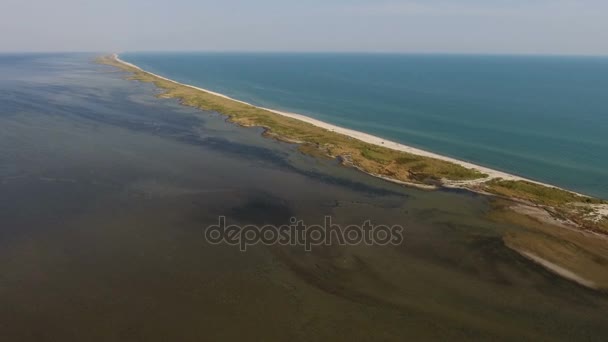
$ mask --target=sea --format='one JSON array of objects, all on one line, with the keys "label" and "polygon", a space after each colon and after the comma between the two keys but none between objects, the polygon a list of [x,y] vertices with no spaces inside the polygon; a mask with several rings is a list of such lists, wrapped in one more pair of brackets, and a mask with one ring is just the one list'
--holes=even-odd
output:
[{"label": "sea", "polygon": [[393,54],[260,53],[121,53],[121,58],[147,70],[178,81],[212,90],[257,105],[306,115],[329,123],[364,132],[405,144],[590,195],[608,199],[608,57]]},{"label": "sea", "polygon": [[[224,115],[181,105],[176,99],[156,98],[158,91],[152,84],[128,80],[124,71],[94,62],[95,54],[0,54],[0,336],[2,341],[297,341],[510,340],[603,341],[607,335],[608,296],[603,292],[591,290],[552,273],[516,252],[507,243],[513,241],[535,248],[534,241],[542,241],[539,250],[561,253],[568,260],[586,260],[583,271],[600,273],[606,262],[603,241],[567,230],[527,228],[491,217],[492,198],[461,190],[426,191],[384,181],[333,161],[304,155],[294,145],[264,138],[260,128],[245,128],[226,122]],[[211,243],[204,238],[208,228],[224,218],[227,225],[283,225],[295,218],[307,224],[323,224],[327,215],[341,228],[365,223],[403,226],[403,242],[396,245],[343,244],[317,245],[307,252],[302,245],[254,244],[243,253],[236,245]],[[193,65],[205,65],[197,56]]]}]

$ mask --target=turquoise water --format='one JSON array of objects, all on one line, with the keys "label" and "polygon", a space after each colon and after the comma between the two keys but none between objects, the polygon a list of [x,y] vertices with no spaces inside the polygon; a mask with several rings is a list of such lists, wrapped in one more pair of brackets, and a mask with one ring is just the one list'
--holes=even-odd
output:
[{"label": "turquoise water", "polygon": [[300,113],[341,126],[366,132],[403,143],[592,195],[608,198],[608,58],[581,57],[410,55],[370,54],[238,54],[204,53],[127,53],[120,57],[148,70],[179,81],[207,88],[258,105]]}]

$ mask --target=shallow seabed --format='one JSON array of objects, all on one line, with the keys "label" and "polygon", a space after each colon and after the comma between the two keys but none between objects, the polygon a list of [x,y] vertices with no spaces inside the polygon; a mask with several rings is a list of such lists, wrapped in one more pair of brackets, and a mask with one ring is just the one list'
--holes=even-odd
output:
[{"label": "shallow seabed", "polygon": [[[93,63],[90,55],[0,55],[0,200],[0,336],[9,341],[103,341],[300,340],[357,341],[406,339],[603,340],[608,336],[606,295],[559,278],[504,246],[502,235],[523,228],[487,221],[488,199],[465,192],[427,192],[387,183],[328,161],[301,155],[294,146],[261,137],[261,129],[239,127],[225,122],[222,116],[180,106],[176,101],[156,98],[153,86],[124,80],[125,74]],[[235,223],[286,223],[293,216],[318,224],[326,214],[342,225],[371,219],[374,223],[400,224],[407,228],[402,246],[317,247],[307,254],[300,247],[254,246],[244,253],[233,247],[206,244],[202,232],[222,214]]]}]

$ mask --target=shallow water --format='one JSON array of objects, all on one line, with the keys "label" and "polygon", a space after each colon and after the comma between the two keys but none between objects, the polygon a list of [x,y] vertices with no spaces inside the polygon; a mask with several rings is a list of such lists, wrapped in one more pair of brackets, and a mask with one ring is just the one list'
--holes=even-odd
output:
[{"label": "shallow water", "polygon": [[179,81],[217,91],[258,105],[300,113],[341,126],[373,134],[402,143],[599,197],[608,198],[608,140],[605,135],[608,130],[607,92],[608,84],[608,58],[537,56],[394,55],[388,54],[258,54],[178,53],[126,53],[120,57],[147,70]]},{"label": "shallow water", "polygon": [[[318,160],[299,154],[294,146],[260,137],[260,129],[242,128],[225,122],[222,116],[180,106],[175,100],[157,99],[152,85],[123,80],[124,74],[106,66],[94,65],[89,55],[0,55],[0,200],[0,337],[12,341],[108,341],[295,340],[329,340],[333,341],[474,338],[501,340],[575,339],[604,340],[608,333],[605,314],[608,307],[606,296],[554,276],[505,247],[500,235],[520,228],[493,223],[483,218],[489,207],[487,199],[465,192],[426,192],[394,185],[324,160]],[[380,223],[406,226],[405,240],[401,246],[318,247],[308,254],[299,247],[256,246],[243,253],[233,246],[208,245],[203,238],[203,229],[225,214],[231,222],[280,224],[295,216],[309,223],[320,222],[327,213],[339,224],[360,223],[367,219]]]}]

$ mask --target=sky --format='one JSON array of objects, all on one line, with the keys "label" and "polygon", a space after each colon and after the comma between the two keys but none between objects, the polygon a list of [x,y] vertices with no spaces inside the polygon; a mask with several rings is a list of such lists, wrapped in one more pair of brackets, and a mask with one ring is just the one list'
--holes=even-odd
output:
[{"label": "sky", "polygon": [[387,52],[525,54],[559,54],[608,55],[608,0],[248,0],[0,0],[0,52],[51,51],[85,51],[108,52],[141,51],[276,51]]}]

